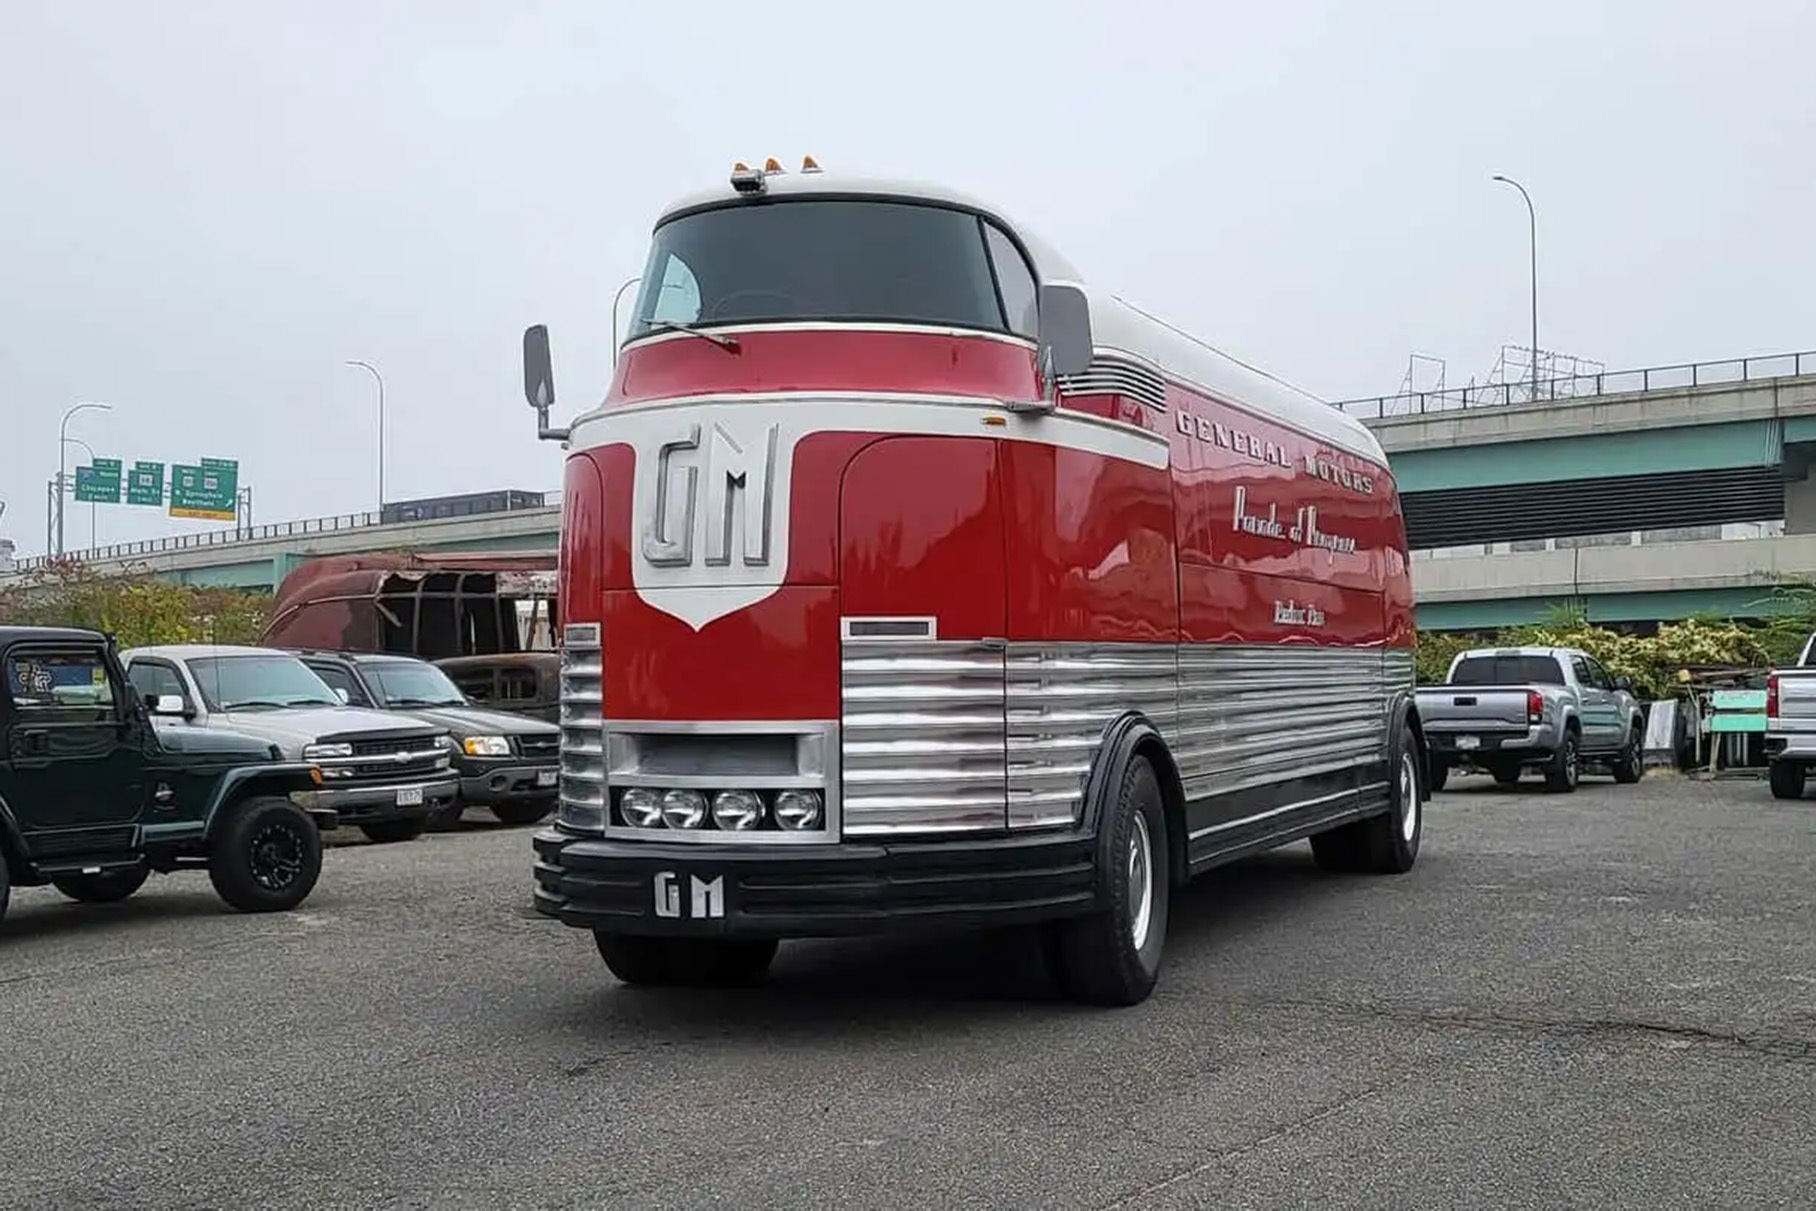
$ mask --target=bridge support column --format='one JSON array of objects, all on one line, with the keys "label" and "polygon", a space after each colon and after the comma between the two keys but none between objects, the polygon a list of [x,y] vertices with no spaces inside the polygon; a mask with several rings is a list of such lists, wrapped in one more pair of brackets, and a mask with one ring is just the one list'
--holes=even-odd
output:
[{"label": "bridge support column", "polygon": [[1784,513],[1785,531],[1787,535],[1816,533],[1816,477],[1812,477],[1812,467],[1816,462],[1816,443],[1798,442],[1784,445],[1782,468],[1784,476]]},{"label": "bridge support column", "polygon": [[284,552],[273,556],[271,560],[271,574],[270,587],[274,593],[285,577],[298,566],[302,558],[292,553]]}]

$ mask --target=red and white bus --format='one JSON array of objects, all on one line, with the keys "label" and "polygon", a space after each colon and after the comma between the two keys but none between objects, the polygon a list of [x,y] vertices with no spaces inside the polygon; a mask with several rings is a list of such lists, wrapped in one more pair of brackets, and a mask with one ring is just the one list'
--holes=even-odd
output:
[{"label": "red and white bus", "polygon": [[554,392],[545,328],[525,333],[526,391],[546,436],[567,448],[559,563],[564,731],[559,823],[535,836],[535,904],[543,913],[592,932],[611,972],[631,983],[758,979],[783,939],[983,925],[1037,925],[1065,993],[1093,1004],[1131,1004],[1150,994],[1161,966],[1171,889],[1217,865],[1304,838],[1325,868],[1398,874],[1416,862],[1427,790],[1424,740],[1413,704],[1413,604],[1398,496],[1381,447],[1364,425],[1110,295],[1087,290],[1065,259],[997,209],[941,187],[782,170],[772,161],[662,213],[607,398],[561,431],[548,426]]}]

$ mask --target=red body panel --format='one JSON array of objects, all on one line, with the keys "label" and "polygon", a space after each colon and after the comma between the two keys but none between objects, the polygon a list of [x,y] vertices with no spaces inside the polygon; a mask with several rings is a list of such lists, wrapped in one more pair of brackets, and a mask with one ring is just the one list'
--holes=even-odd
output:
[{"label": "red body panel", "polygon": [[[620,443],[577,452],[569,457],[561,553],[564,618],[604,623],[606,714],[617,719],[826,719],[840,715],[840,615],[934,615],[940,638],[1177,643],[1294,643],[1411,646],[1412,604],[1403,531],[1389,471],[1243,409],[1169,386],[1167,414],[1116,395],[1068,400],[1066,405],[1166,434],[1171,450],[1170,471],[1048,444],[943,436],[819,432],[801,439],[793,461],[788,564],[783,587],[761,601],[695,629],[642,601],[633,584],[633,451]],[[621,356],[608,405],[727,392],[885,392],[1032,398],[1037,388],[1030,349],[1000,340],[908,331],[739,332],[739,352],[683,336],[639,346]],[[1277,620],[1277,602],[1322,615],[1316,626],[1296,614]]]}]

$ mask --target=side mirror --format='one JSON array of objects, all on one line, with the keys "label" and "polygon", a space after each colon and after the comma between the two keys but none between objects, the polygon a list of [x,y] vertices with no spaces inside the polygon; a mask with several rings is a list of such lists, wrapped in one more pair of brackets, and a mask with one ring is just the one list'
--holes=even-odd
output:
[{"label": "side mirror", "polygon": [[351,696],[348,690],[343,687],[335,687],[334,692],[342,705],[346,705],[350,704]]},{"label": "side mirror", "polygon": [[158,716],[183,718],[188,716],[183,699],[180,695],[147,695],[147,704],[152,714]]},{"label": "side mirror", "polygon": [[555,401],[552,364],[548,331],[545,325],[534,325],[524,330],[523,343],[524,387],[526,400],[538,417],[538,437],[544,440],[566,440],[569,431],[550,429],[548,421],[549,413]]},{"label": "side mirror", "polygon": [[1080,285],[1064,282],[1047,282],[1038,289],[1038,323],[1037,362],[1040,378],[1040,398],[1038,402],[1010,405],[1012,411],[1047,413],[1057,406],[1058,382],[1059,378],[1083,374],[1089,367],[1095,353],[1088,298]]},{"label": "side mirror", "polygon": [[1629,677],[1621,676],[1613,677],[1613,688],[1619,691],[1631,692],[1633,688],[1633,683]]}]

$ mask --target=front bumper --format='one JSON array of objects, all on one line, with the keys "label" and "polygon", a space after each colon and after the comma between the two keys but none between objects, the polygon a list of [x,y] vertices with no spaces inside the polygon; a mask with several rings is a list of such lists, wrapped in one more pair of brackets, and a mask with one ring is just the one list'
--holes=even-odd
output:
[{"label": "front bumper", "polygon": [[540,765],[508,760],[493,764],[463,763],[459,769],[460,776],[459,793],[463,803],[482,807],[497,803],[552,801],[558,796],[559,763],[552,761]]},{"label": "front bumper", "polygon": [[292,793],[292,801],[306,809],[323,809],[333,812],[341,826],[425,817],[453,805],[458,794],[459,781],[452,773],[432,780],[398,781],[321,789]]},{"label": "front bumper", "polygon": [[822,846],[672,844],[610,841],[546,829],[535,833],[535,909],[571,926],[624,934],[675,936],[828,937],[1028,923],[1084,914],[1097,906],[1099,894],[1093,866],[1094,838],[1083,834],[903,843],[844,843]]}]

